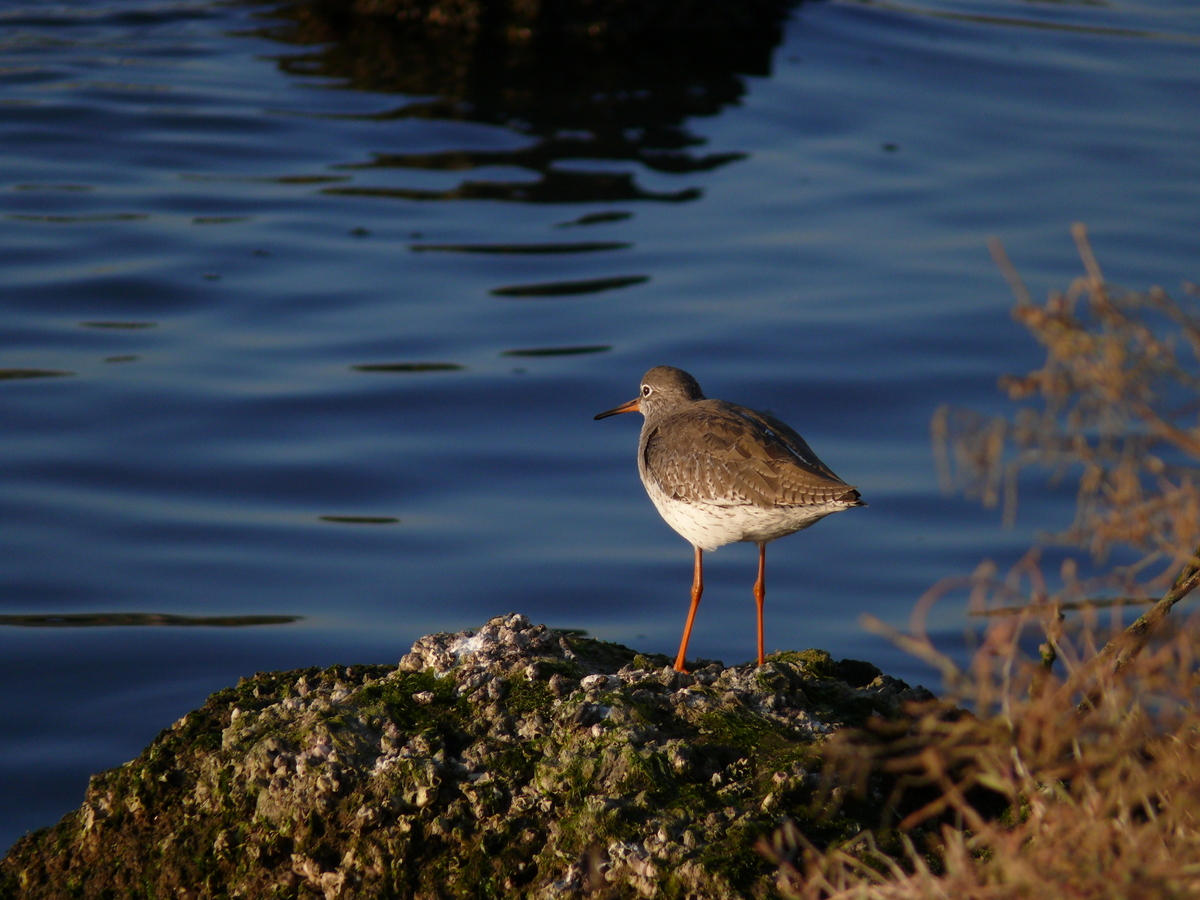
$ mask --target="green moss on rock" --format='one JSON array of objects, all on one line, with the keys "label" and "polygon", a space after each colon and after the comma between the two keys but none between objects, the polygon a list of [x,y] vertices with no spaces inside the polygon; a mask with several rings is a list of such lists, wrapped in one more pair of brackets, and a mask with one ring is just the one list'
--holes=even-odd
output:
[{"label": "green moss on rock", "polygon": [[813,803],[822,740],[833,724],[867,714],[896,714],[902,701],[922,694],[882,675],[857,688],[833,678],[841,666],[819,651],[775,655],[765,667],[704,664],[686,676],[619,645],[546,629],[513,614],[493,620],[478,632],[423,637],[397,666],[356,666],[259,674],[221,692],[167,729],[135,761],[92,778],[81,809],[18,842],[0,864],[0,896],[22,898],[204,897],[309,898],[541,898],[583,896],[603,887],[611,898],[773,897],[767,863],[751,847],[788,816],[818,843],[855,833],[853,821],[817,817]]}]

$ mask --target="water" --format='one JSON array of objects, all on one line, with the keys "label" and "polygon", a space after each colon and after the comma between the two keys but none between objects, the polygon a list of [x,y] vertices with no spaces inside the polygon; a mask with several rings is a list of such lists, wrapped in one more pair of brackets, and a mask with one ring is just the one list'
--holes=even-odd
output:
[{"label": "water", "polygon": [[[635,476],[636,416],[594,422],[591,415],[632,397],[646,368],[664,362],[691,370],[710,394],[777,412],[871,503],[770,547],[768,649],[819,646],[936,687],[935,676],[859,627],[862,612],[902,625],[923,590],[990,557],[1011,564],[1036,532],[1068,522],[1071,498],[1060,491],[1027,498],[1016,530],[1004,531],[995,513],[938,493],[928,438],[930,413],[943,401],[1003,411],[995,377],[1037,363],[1038,349],[1008,320],[1009,295],[984,246],[999,235],[1036,297],[1080,273],[1068,226],[1084,220],[1109,279],[1138,288],[1197,278],[1200,12],[1171,3],[825,3],[800,5],[779,32],[702,48],[683,44],[606,59],[550,48],[507,62],[494,53],[263,17],[264,6],[199,2],[7,0],[0,8],[0,370],[70,373],[0,380],[1,614],[39,617],[106,614],[299,618],[285,625],[130,625],[0,627],[0,847],[78,804],[89,774],[123,762],[210,692],[259,669],[396,660],[421,633],[469,628],[507,610],[657,652],[674,652],[686,607],[692,552],[656,516]],[[706,596],[692,641],[693,654],[737,663],[753,655],[752,545],[708,555]],[[960,603],[937,607],[930,628],[952,650],[967,624]]]}]

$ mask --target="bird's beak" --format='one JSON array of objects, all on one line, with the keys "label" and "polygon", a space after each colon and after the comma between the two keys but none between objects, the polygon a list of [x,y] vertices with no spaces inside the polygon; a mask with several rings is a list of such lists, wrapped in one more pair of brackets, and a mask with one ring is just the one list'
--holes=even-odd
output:
[{"label": "bird's beak", "polygon": [[640,396],[628,402],[598,414],[593,418],[596,420],[622,413],[635,412],[640,411]]}]

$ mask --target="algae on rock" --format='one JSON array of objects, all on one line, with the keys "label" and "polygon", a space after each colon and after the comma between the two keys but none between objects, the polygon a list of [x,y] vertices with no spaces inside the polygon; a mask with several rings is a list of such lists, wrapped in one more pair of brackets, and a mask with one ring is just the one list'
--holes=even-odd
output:
[{"label": "algae on rock", "polygon": [[[257,675],[221,692],[163,732],[138,759],[91,779],[83,806],[55,826],[24,837],[0,864],[0,893],[17,897],[494,898],[579,896],[711,898],[774,896],[770,867],[752,848],[786,816],[804,816],[819,777],[821,739],[836,726],[899,713],[902,701],[930,697],[864,663],[834,660],[819,651],[778,654],[761,667],[708,664],[687,675],[672,671],[665,657],[646,657],[624,647],[546,628],[513,613],[493,619],[477,632],[424,636],[396,666],[354,666]],[[821,825],[827,831],[856,826],[836,819]]]}]

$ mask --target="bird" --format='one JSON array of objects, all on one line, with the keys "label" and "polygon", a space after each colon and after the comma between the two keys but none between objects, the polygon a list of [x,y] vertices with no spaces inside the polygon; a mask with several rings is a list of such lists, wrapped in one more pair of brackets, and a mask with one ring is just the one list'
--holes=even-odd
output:
[{"label": "bird", "polygon": [[638,446],[638,469],[642,483],[663,520],[694,547],[694,567],[691,603],[674,669],[686,673],[686,651],[703,590],[703,553],[733,542],[754,542],[759,548],[758,573],[753,592],[757,607],[757,664],[764,665],[765,550],[768,542],[809,527],[829,514],[866,505],[855,487],[846,483],[824,464],[796,431],[772,415],[718,399],[706,398],[694,376],[680,369],[666,365],[653,367],[643,376],[637,398],[595,415],[595,421],[622,413],[639,412],[644,416]]}]

